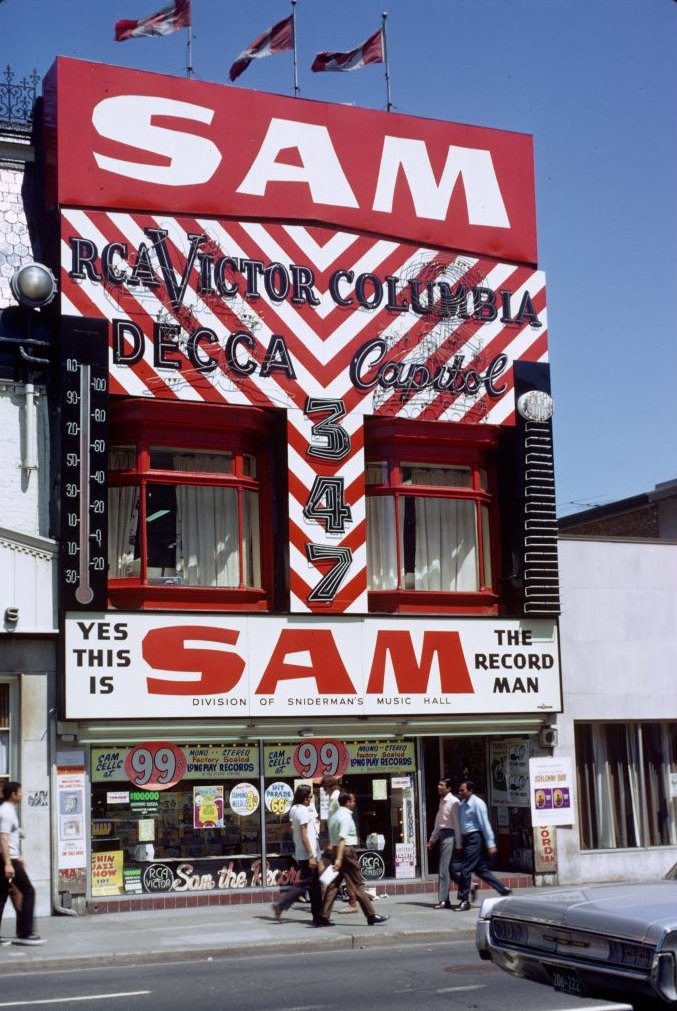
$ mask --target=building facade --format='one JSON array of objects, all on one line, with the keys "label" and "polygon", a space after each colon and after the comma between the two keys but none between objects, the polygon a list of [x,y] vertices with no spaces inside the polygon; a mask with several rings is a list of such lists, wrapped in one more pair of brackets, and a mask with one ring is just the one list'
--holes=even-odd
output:
[{"label": "building facade", "polygon": [[37,912],[44,916],[52,907],[50,804],[50,744],[55,730],[58,621],[57,602],[58,545],[50,517],[51,482],[48,349],[43,346],[40,321],[32,311],[19,308],[10,290],[10,280],[16,270],[42,254],[27,223],[34,194],[35,147],[32,132],[32,111],[38,78],[15,80],[8,67],[0,82],[0,465],[2,469],[0,552],[1,589],[0,594],[0,782],[20,779],[25,789],[22,822],[26,835],[24,851],[37,892]]},{"label": "building facade", "polygon": [[677,755],[675,669],[677,661],[677,544],[674,537],[677,500],[677,482],[659,484],[654,491],[561,519],[560,556],[562,603],[561,632],[564,675],[564,713],[559,717],[557,757],[569,758],[575,771],[577,796],[575,824],[557,829],[559,883],[659,878],[674,864],[677,839]]},{"label": "building facade", "polygon": [[60,548],[56,733],[51,753],[53,877],[57,906],[101,909],[153,896],[159,901],[261,894],[294,876],[287,814],[296,783],[313,782],[319,818],[327,816],[321,775],[340,775],[357,796],[364,876],[404,888],[436,871],[425,848],[439,775],[474,779],[491,806],[503,869],[530,872],[533,867],[528,781],[528,757],[545,751],[560,704],[559,603],[545,284],[536,260],[532,140],[522,135],[317,103],[61,59],[45,80],[38,163],[47,198],[34,212],[44,259],[59,277],[59,300],[42,314],[54,343],[48,447]]}]

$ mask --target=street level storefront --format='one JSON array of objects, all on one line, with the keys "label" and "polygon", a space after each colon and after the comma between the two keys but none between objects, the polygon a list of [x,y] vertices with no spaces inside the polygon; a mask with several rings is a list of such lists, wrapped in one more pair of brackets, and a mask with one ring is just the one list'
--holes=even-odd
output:
[{"label": "street level storefront", "polygon": [[[178,615],[117,613],[106,616],[86,613],[66,618],[65,688],[68,720],[60,725],[87,777],[82,806],[74,797],[63,805],[72,815],[59,823],[61,888],[93,900],[134,895],[204,895],[275,888],[296,879],[289,812],[295,787],[303,781],[312,785],[318,818],[326,841],[328,797],[319,785],[324,775],[342,776],[345,787],[356,794],[360,860],[366,880],[401,883],[425,880],[437,868],[424,847],[435,813],[439,775],[473,779],[490,805],[497,832],[501,865],[505,870],[532,871],[527,759],[537,752],[542,713],[560,709],[559,655],[555,624],[546,620],[519,621],[468,619],[337,619],[327,627],[260,616],[191,616],[189,626]],[[90,835],[74,859],[73,840],[88,824]],[[234,658],[247,660],[232,685]],[[203,715],[204,708],[224,713],[218,718]],[[224,682],[204,681],[207,671]]]},{"label": "street level storefront", "polygon": [[[310,739],[303,742],[196,746],[142,745],[135,748],[92,748],[92,781],[91,896],[138,893],[191,893],[281,886],[295,879],[292,834],[288,815],[296,785],[321,770],[347,771],[346,784],[359,798],[360,859],[368,879],[420,877],[420,854],[416,836],[417,776],[415,746],[412,741],[339,742],[328,739]],[[328,795],[315,784],[316,809],[326,837]],[[167,789],[161,767],[170,775],[172,763],[186,766],[182,780]],[[151,786],[139,787],[134,780],[144,780],[151,762],[155,765]]]}]

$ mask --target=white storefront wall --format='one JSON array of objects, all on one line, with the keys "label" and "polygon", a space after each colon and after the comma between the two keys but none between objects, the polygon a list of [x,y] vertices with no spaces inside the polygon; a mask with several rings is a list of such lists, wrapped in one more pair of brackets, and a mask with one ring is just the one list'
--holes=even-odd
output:
[{"label": "white storefront wall", "polygon": [[[559,742],[556,757],[570,756],[574,763],[574,725],[576,721],[663,721],[677,719],[677,543],[563,537],[559,543],[562,608],[560,627],[564,713],[558,717]],[[672,846],[591,851],[580,849],[578,825],[557,830],[559,882],[563,884],[660,877],[677,861],[677,851]]]}]

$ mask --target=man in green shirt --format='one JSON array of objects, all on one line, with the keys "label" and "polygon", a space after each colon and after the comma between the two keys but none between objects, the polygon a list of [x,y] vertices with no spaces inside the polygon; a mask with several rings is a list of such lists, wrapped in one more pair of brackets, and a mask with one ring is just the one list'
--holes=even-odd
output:
[{"label": "man in green shirt", "polygon": [[352,890],[370,926],[385,923],[390,917],[376,913],[370,896],[366,891],[354,847],[358,846],[358,838],[353,813],[356,803],[354,794],[343,791],[339,797],[339,806],[329,819],[329,839],[333,849],[333,867],[337,874],[336,878],[328,885],[325,894],[321,920],[316,925],[321,926],[332,926],[330,915],[343,878]]}]

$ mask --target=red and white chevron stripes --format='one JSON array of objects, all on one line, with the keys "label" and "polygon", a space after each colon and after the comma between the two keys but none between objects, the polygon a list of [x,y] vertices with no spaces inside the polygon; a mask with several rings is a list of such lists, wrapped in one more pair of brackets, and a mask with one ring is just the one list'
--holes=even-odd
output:
[{"label": "red and white chevron stripes", "polygon": [[[289,523],[292,611],[366,612],[366,572],[363,419],[364,414],[500,425],[514,423],[513,360],[547,361],[547,320],[543,274],[533,269],[324,228],[66,209],[62,213],[62,313],[117,320],[118,345],[112,333],[110,359],[111,392],[121,395],[279,407],[287,409],[289,456]],[[342,405],[342,415],[333,417],[328,402]],[[335,452],[325,451],[336,436]]]}]

